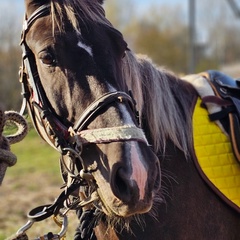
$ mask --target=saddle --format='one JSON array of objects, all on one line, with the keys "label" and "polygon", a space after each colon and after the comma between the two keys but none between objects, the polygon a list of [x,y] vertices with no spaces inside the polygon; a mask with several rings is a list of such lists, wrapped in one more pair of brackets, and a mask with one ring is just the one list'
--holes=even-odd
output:
[{"label": "saddle", "polygon": [[[214,70],[210,70],[196,75],[189,75],[183,78],[192,84],[198,92],[202,100],[202,103],[206,105],[209,113],[209,119],[216,122],[225,134],[230,137],[230,139],[234,155],[240,164],[240,80],[238,79],[235,80],[229,76],[221,72]],[[207,90],[206,85],[208,85],[208,89]]]},{"label": "saddle", "polygon": [[229,135],[234,155],[240,164],[240,79],[233,80],[230,76],[226,75],[221,72],[213,70],[210,70],[205,73],[201,73],[202,76],[206,78],[214,91],[215,97],[207,97],[207,96],[202,99],[203,103],[213,103],[221,107],[221,110],[215,113],[209,114],[209,119],[212,121],[219,121],[222,125],[227,134]]},{"label": "saddle", "polygon": [[212,190],[225,202],[239,213],[240,213],[240,140],[240,85],[239,80],[235,80],[220,72],[211,70],[203,73],[185,76],[182,79],[190,83],[195,88],[199,95],[199,97],[194,109],[193,116],[193,134],[195,154],[194,162],[200,175]]}]

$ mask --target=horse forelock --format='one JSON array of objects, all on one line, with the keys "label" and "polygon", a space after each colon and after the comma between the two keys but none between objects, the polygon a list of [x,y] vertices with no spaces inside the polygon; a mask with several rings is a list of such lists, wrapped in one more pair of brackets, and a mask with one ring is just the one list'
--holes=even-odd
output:
[{"label": "horse forelock", "polygon": [[59,30],[57,31],[64,32],[65,30],[63,18],[67,18],[68,20],[71,24],[74,30],[78,32],[81,32],[79,25],[79,20],[81,20],[84,24],[84,21],[90,21],[94,23],[100,23],[104,25],[112,27],[111,23],[105,18],[105,12],[102,6],[99,2],[100,1],[92,0],[61,0],[55,1],[57,0],[51,0],[51,9],[52,21],[54,24],[53,28]]},{"label": "horse forelock", "polygon": [[[128,87],[132,90],[140,114],[140,118],[144,119],[145,124],[147,123],[147,129],[143,129],[147,132],[150,132],[150,136],[153,147],[156,153],[164,152],[167,142],[166,144],[167,139],[172,140],[175,145],[184,152],[187,157],[191,151],[192,142],[191,135],[191,115],[189,109],[189,105],[179,92],[179,99],[176,98],[176,91],[178,87],[173,87],[172,84],[181,86],[181,83],[179,79],[171,73],[164,69],[161,69],[155,66],[149,58],[143,55],[135,55],[129,50],[123,60],[123,65],[122,69],[124,78],[127,82]],[[181,109],[179,106],[181,103]]]}]

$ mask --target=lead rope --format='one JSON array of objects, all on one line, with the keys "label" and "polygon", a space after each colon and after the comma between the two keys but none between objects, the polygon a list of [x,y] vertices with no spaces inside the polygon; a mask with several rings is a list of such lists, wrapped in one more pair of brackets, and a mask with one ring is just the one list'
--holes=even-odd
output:
[{"label": "lead rope", "polygon": [[[26,121],[23,116],[21,116],[18,112],[12,111],[6,111],[4,112],[1,108],[0,111],[0,185],[1,185],[6,172],[7,168],[12,166],[16,164],[17,160],[17,157],[11,152],[10,148],[10,144],[13,144],[21,141],[27,134],[28,130],[28,126]],[[4,128],[6,124],[7,121],[14,123],[17,127],[17,131],[15,134],[11,135],[4,136],[3,134]]]},{"label": "lead rope", "polygon": [[[76,214],[79,220],[79,224],[77,228],[75,233],[74,240],[97,240],[96,236],[95,235],[94,229],[97,225],[98,221],[97,221],[96,217],[98,214],[99,210],[95,208],[87,210],[78,209],[76,210]],[[94,222],[93,220],[94,218]]]}]

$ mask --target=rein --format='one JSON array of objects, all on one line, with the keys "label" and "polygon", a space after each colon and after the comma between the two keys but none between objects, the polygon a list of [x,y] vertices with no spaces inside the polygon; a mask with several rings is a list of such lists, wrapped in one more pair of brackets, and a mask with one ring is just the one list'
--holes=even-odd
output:
[{"label": "rein", "polygon": [[[148,144],[146,137],[141,129],[132,125],[95,129],[86,129],[90,122],[97,117],[100,111],[111,104],[117,102],[121,104],[129,104],[131,108],[137,116],[137,112],[135,108],[135,103],[132,97],[126,93],[121,91],[109,92],[100,97],[87,107],[75,125],[69,128],[62,123],[52,109],[50,104],[46,96],[38,74],[34,56],[26,42],[26,35],[33,24],[36,20],[49,14],[50,12],[50,5],[41,5],[29,18],[25,17],[21,38],[21,46],[23,54],[23,59],[22,66],[20,70],[20,81],[22,85],[23,104],[20,112],[24,112],[26,106],[27,106],[34,126],[39,135],[54,148],[61,153],[62,156],[67,156],[70,161],[70,168],[65,162],[64,158],[61,159],[61,165],[65,167],[68,175],[68,180],[65,179],[66,183],[65,189],[53,204],[37,207],[28,214],[29,222],[18,231],[18,235],[23,235],[28,228],[30,228],[35,221],[40,221],[52,215],[56,216],[59,215],[65,218],[68,211],[72,209],[77,209],[83,211],[82,208],[87,205],[96,203],[99,199],[96,189],[98,187],[92,175],[92,170],[89,170],[81,157],[82,147],[88,144],[101,144],[120,141],[139,141]],[[80,201],[80,197],[74,197],[70,199],[70,195],[73,195],[74,191],[78,190],[81,186],[87,194],[83,193],[84,196]],[[80,170],[76,172],[76,159],[81,163]],[[60,239],[64,234],[60,233],[56,239]],[[92,206],[90,210],[96,208]],[[63,211],[64,208],[68,210]]]}]

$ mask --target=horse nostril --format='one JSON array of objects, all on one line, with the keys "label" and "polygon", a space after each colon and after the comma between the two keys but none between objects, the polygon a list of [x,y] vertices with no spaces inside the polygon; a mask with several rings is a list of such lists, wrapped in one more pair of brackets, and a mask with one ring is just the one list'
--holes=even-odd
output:
[{"label": "horse nostril", "polygon": [[134,192],[134,181],[130,180],[129,175],[126,170],[122,167],[117,168],[114,175],[114,172],[111,177],[112,178],[111,181],[112,190],[116,197],[120,199],[121,201],[126,202],[130,202]]}]

